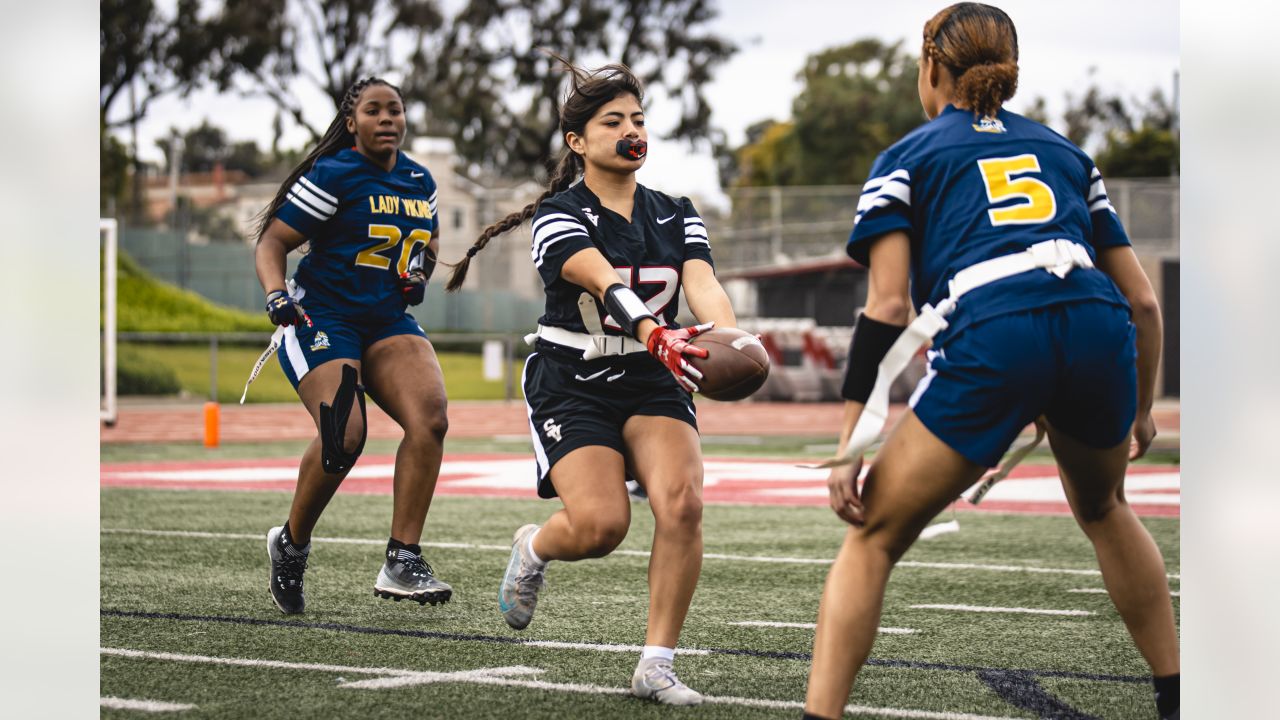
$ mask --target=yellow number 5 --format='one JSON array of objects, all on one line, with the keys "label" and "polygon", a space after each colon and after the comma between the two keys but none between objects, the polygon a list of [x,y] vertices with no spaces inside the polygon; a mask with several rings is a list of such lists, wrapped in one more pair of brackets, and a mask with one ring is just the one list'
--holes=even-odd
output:
[{"label": "yellow number 5", "polygon": [[1046,183],[1032,177],[1020,177],[1013,179],[1014,175],[1040,172],[1041,167],[1035,154],[1025,154],[1011,157],[982,159],[978,161],[988,198],[993,203],[1009,200],[1023,200],[1016,204],[987,210],[991,223],[996,226],[1012,224],[1035,224],[1052,220],[1056,214],[1056,201],[1053,191]]},{"label": "yellow number 5", "polygon": [[[380,252],[394,247],[401,239],[401,231],[397,226],[373,224],[369,226],[368,235],[371,239],[383,239],[382,243],[360,250],[355,261],[355,265],[387,270],[391,263],[390,258],[380,254]],[[430,231],[420,228],[412,231],[401,250],[397,265],[397,273],[404,273],[418,245],[426,246],[432,237]]]}]

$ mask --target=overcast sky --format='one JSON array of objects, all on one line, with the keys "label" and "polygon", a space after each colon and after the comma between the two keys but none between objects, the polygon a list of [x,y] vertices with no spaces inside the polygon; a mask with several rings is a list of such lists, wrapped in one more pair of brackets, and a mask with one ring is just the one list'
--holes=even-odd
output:
[{"label": "overcast sky", "polygon": [[[1057,122],[1068,91],[1077,95],[1093,80],[1105,91],[1130,99],[1145,99],[1156,86],[1172,96],[1174,74],[1179,68],[1179,9],[1176,0],[1075,0],[1069,3],[1040,0],[1007,0],[995,3],[1009,14],[1018,29],[1021,55],[1019,93],[1007,106],[1015,112],[1025,109],[1037,95],[1046,98],[1051,118]],[[871,35],[887,41],[906,39],[910,53],[918,53],[922,24],[946,3],[914,1],[818,0],[722,0],[714,29],[740,45],[740,51],[720,69],[706,93],[713,110],[712,122],[726,131],[734,145],[743,141],[745,127],[765,118],[786,119],[799,86],[796,76],[809,54]],[[269,102],[203,92],[185,99],[165,98],[153,104],[140,130],[140,148],[145,159],[162,157],[154,142],[174,126],[185,130],[206,118],[225,129],[232,140],[255,139],[261,147],[269,147],[275,106]],[[655,93],[647,107],[652,146],[649,158],[639,175],[640,182],[672,194],[696,195],[709,199],[719,196],[717,175],[708,149],[691,152],[683,144],[661,140],[661,131],[675,125],[676,109]],[[313,124],[323,127],[332,116],[332,106],[318,91],[307,87],[306,103]],[[307,133],[294,127],[284,138],[286,146],[306,142]],[[401,75],[394,69],[384,74],[396,78]]]}]

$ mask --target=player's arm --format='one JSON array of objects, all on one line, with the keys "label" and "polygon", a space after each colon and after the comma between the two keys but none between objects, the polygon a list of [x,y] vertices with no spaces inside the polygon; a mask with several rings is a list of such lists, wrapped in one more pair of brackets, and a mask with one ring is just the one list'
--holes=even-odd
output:
[{"label": "player's arm", "polygon": [[[869,250],[868,296],[862,317],[875,322],[866,324],[860,319],[851,348],[845,383],[847,389],[856,373],[868,373],[873,380],[878,361],[872,367],[854,367],[853,345],[865,346],[872,341],[887,351],[891,336],[895,338],[908,323],[910,312],[909,279],[910,244],[908,235],[902,231],[893,231],[875,239]],[[834,468],[828,479],[829,499],[833,512],[852,525],[861,525],[864,519],[863,510],[856,483],[861,464],[861,457],[853,463]],[[837,456],[843,455],[865,406],[865,398],[861,400],[846,399],[838,443]],[[856,337],[861,332],[865,337]]]},{"label": "player's arm", "polygon": [[684,261],[682,269],[682,289],[691,312],[700,323],[713,322],[716,327],[727,328],[736,327],[736,317],[728,297],[718,280],[711,265],[704,260],[695,258]]},{"label": "player's arm", "polygon": [[304,310],[287,295],[285,277],[288,252],[300,247],[307,240],[302,234],[279,219],[273,219],[255,246],[255,267],[257,275],[267,297],[267,312],[274,325],[294,325],[304,322],[309,323]]},{"label": "player's arm", "polygon": [[690,392],[697,392],[696,380],[701,379],[701,374],[684,359],[684,355],[707,357],[707,351],[687,342],[691,337],[711,327],[710,323],[677,330],[660,327],[655,316],[632,290],[621,282],[617,272],[598,249],[585,248],[573,254],[562,264],[561,277],[568,281],[585,289],[601,302],[614,320],[629,334],[646,345],[649,352],[667,367],[680,385]]},{"label": "player's arm", "polygon": [[1132,320],[1137,332],[1138,410],[1130,459],[1135,459],[1145,454],[1157,432],[1151,414],[1155,393],[1155,381],[1161,353],[1163,331],[1162,316],[1156,295],[1131,246],[1105,248],[1098,253],[1098,267],[1111,277],[1128,301],[1132,310]]}]

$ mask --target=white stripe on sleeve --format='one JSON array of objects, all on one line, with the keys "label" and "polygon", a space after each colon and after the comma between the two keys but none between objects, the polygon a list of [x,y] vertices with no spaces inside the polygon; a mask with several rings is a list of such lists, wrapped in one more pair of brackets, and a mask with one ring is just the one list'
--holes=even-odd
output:
[{"label": "white stripe on sleeve", "polygon": [[309,190],[300,183],[296,183],[290,188],[290,193],[297,197],[300,201],[304,202],[312,208],[327,217],[331,217],[336,211],[337,207]]},{"label": "white stripe on sleeve", "polygon": [[299,181],[310,190],[336,206],[339,202],[337,198],[323,190],[310,181],[304,176],[300,176]]},{"label": "white stripe on sleeve", "polygon": [[317,211],[313,209],[304,202],[300,200],[300,198],[291,192],[287,194],[288,199],[296,206],[310,215],[321,221],[325,221],[329,219],[327,216],[321,214]]}]

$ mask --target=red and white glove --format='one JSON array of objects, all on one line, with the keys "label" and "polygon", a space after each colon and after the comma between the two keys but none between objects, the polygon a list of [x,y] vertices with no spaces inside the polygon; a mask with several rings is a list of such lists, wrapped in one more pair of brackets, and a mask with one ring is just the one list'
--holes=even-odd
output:
[{"label": "red and white glove", "polygon": [[702,373],[687,362],[683,356],[688,355],[705,359],[709,354],[706,349],[694,345],[688,342],[693,337],[714,327],[714,321],[692,327],[675,330],[664,327],[657,327],[648,337],[646,345],[650,353],[668,368],[677,381],[683,388],[692,393],[700,390],[694,380],[702,379]]}]

